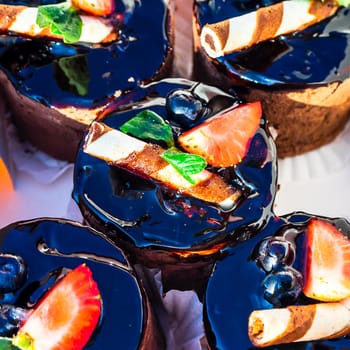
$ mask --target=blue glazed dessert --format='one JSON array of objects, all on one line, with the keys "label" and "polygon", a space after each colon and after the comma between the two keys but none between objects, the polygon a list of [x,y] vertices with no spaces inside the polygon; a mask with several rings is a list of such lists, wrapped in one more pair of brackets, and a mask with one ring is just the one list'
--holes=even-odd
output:
[{"label": "blue glazed dessert", "polygon": [[[145,81],[171,74],[173,54],[172,49],[173,34],[172,23],[172,3],[159,0],[152,0],[145,2],[130,0],[119,0],[114,2],[114,11],[107,16],[89,16],[103,23],[107,23],[114,37],[106,42],[63,42],[59,39],[48,37],[33,37],[29,34],[15,33],[6,21],[0,23],[0,80],[6,103],[22,136],[44,151],[57,158],[73,161],[82,135],[87,126],[115,97]],[[18,6],[25,6],[36,9],[42,5],[60,3],[56,1],[8,1],[0,1],[0,10],[4,19],[8,15],[14,22],[17,16],[10,16]],[[88,41],[98,29],[91,28],[91,35],[86,35]]]},{"label": "blue glazed dessert", "polygon": [[[100,319],[91,337],[83,349],[98,349],[107,348],[116,342],[122,349],[163,349],[165,345],[152,310],[144,287],[136,277],[120,249],[105,239],[95,230],[71,221],[60,219],[36,219],[12,224],[1,229],[0,233],[1,239],[0,252],[1,272],[0,289],[1,293],[0,318],[0,331],[1,337],[12,338],[28,319],[33,312],[47,293],[55,288],[63,276],[67,276],[67,272],[82,266],[89,269],[100,293],[101,307],[101,314]],[[51,307],[48,316],[52,317],[52,323],[60,325],[60,321],[55,320],[55,307]],[[65,308],[65,304],[71,305],[70,300],[65,300],[59,307]],[[79,345],[70,344],[67,348],[78,349]],[[73,299],[75,289],[71,289],[69,294]],[[55,334],[54,325],[51,333]],[[87,314],[86,323],[90,319]],[[74,299],[76,304],[80,302]]]},{"label": "blue glazed dessert", "polygon": [[[349,284],[348,273],[343,267],[347,265],[347,259],[343,253],[349,246],[350,224],[344,219],[333,219],[297,212],[284,217],[272,219],[261,234],[227,251],[227,256],[216,263],[208,283],[204,298],[204,320],[207,338],[211,349],[230,349],[234,348],[245,349],[344,349],[350,346],[348,317],[349,313],[348,297],[349,289],[345,292],[341,286]],[[341,315],[345,316],[343,323]]]},{"label": "blue glazed dessert", "polygon": [[[203,1],[197,0],[194,6],[194,77],[203,79],[224,88],[239,86],[247,100],[261,100],[268,120],[274,131],[279,157],[293,156],[316,148],[333,140],[340,132],[348,120],[350,108],[349,93],[350,89],[349,72],[350,59],[349,50],[349,10],[347,2],[293,1]],[[305,23],[300,21],[305,17]]]},{"label": "blue glazed dessert", "polygon": [[[193,267],[197,261],[208,261],[226,245],[252,237],[263,227],[271,214],[276,188],[276,159],[273,141],[266,131],[266,126],[259,103],[245,104],[236,96],[204,84],[180,79],[165,79],[136,89],[118,99],[109,113],[91,126],[85,136],[77,156],[75,168],[73,197],[79,206],[87,223],[99,230],[126,249],[134,262],[141,262],[149,267],[178,267],[182,264]],[[167,126],[175,147],[166,149],[179,151],[187,157],[188,153],[184,149],[188,138],[200,132],[216,123],[214,133],[220,136],[215,152],[224,157],[236,155],[231,150],[237,147],[238,134],[232,138],[232,133],[239,133],[245,137],[248,131],[251,117],[255,126],[246,142],[245,154],[236,164],[228,166],[210,165],[214,158],[214,150],[203,172],[205,179],[193,184],[182,178],[178,171],[173,171],[159,154],[168,147],[163,140],[154,141],[148,134],[145,141],[141,136],[133,137],[127,129],[125,134],[119,129],[127,128],[138,118],[134,125],[137,129],[150,115],[153,119],[151,124],[145,126],[145,130],[151,133],[152,125],[162,119],[161,128]],[[119,142],[122,149],[146,144],[147,152],[129,149],[130,159],[124,154],[126,161],[115,159],[104,160],[103,156],[89,152],[104,133],[102,129],[111,130],[111,136],[116,135],[117,139],[108,141],[99,151],[106,152],[116,149]],[[204,141],[206,146],[214,141],[219,138],[213,135]],[[235,117],[240,113],[249,117],[241,123],[239,117]],[[223,139],[223,153],[217,152]]]}]

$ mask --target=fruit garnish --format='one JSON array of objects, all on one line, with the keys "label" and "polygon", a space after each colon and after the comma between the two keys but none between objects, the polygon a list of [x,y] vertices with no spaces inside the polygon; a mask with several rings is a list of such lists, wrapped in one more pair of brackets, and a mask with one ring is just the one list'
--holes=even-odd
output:
[{"label": "fruit garnish", "polygon": [[266,275],[262,281],[261,286],[263,291],[264,299],[273,305],[279,307],[283,307],[294,303],[302,292],[303,284],[303,276],[293,265],[296,256],[295,243],[282,236],[268,236],[263,239],[254,249],[252,257],[255,261],[259,268],[265,271]]},{"label": "fruit garnish", "polygon": [[306,235],[306,249],[307,253],[305,261],[305,270],[304,274],[305,282],[303,291],[305,295],[311,298],[322,301],[338,301],[346,298],[350,296],[350,240],[332,224],[326,221],[317,218],[311,220],[307,226]]},{"label": "fruit garnish", "polygon": [[164,141],[167,145],[168,149],[161,154],[161,157],[174,167],[178,173],[182,175],[186,180],[192,184],[196,184],[196,180],[191,176],[198,174],[203,170],[204,170],[207,164],[204,158],[198,155],[185,153],[177,149],[174,145],[174,140],[172,130],[169,124],[166,123],[163,118],[156,113],[150,110],[143,110],[134,117],[122,125],[120,128],[122,132],[130,134],[135,137],[145,140],[149,139],[157,141]]},{"label": "fruit garnish", "polygon": [[290,266],[285,265],[281,265],[266,275],[261,284],[263,289],[264,298],[270,303],[275,306],[280,307],[289,305],[294,303],[299,296],[302,290],[303,282],[302,274],[297,270]]},{"label": "fruit garnish", "polygon": [[2,253],[0,256],[0,292],[1,294],[14,292],[21,287],[26,277],[27,270],[24,262],[22,258],[18,256],[11,254],[6,254]]},{"label": "fruit garnish", "polygon": [[167,95],[166,100],[166,108],[167,112],[171,115],[174,120],[185,127],[189,125],[199,119],[203,113],[204,107],[201,99],[197,96],[191,91],[184,89],[176,89]]},{"label": "fruit garnish", "polygon": [[76,350],[82,349],[88,342],[99,320],[101,312],[101,297],[96,283],[93,279],[91,270],[86,265],[81,265],[71,271],[50,290],[44,296],[30,314],[13,339],[13,344],[23,350],[48,350],[53,349]]},{"label": "fruit garnish", "polygon": [[77,8],[90,14],[97,16],[107,16],[111,14],[114,10],[114,0],[72,0],[72,4]]},{"label": "fruit garnish", "polygon": [[[21,325],[28,316],[30,311],[27,309],[22,308],[18,306],[11,304],[4,303],[3,299],[0,308],[0,337],[11,337],[12,342],[12,335],[16,333]],[[2,298],[6,298],[5,294]],[[2,349],[1,345],[0,349]],[[3,339],[5,338],[0,338]]]},{"label": "fruit garnish", "polygon": [[62,35],[63,39],[65,43],[73,43],[78,42],[81,36],[82,30],[82,21],[78,13],[77,9],[71,6],[69,2],[59,3],[60,4],[47,5],[39,6],[36,20],[36,24],[41,28],[49,27],[52,34]]},{"label": "fruit garnish", "polygon": [[294,262],[296,254],[294,241],[293,242],[281,236],[269,236],[264,238],[255,249],[255,260],[258,266],[268,273],[282,265],[292,266]]},{"label": "fruit garnish", "polygon": [[119,130],[114,129],[103,123],[95,121],[90,125],[88,135],[87,133],[83,147],[84,152],[93,157],[97,158],[106,162],[110,165],[118,167],[138,176],[154,180],[159,184],[163,184],[167,187],[179,192],[183,195],[188,195],[197,199],[216,204],[225,211],[232,210],[237,204],[242,195],[242,191],[234,186],[230,186],[220,175],[205,169],[197,174],[191,176],[195,182],[195,184],[190,183],[171,165],[162,158],[162,154],[166,153],[174,149],[166,150],[159,145],[151,143],[147,143],[132,136],[127,135]]},{"label": "fruit garnish", "polygon": [[12,180],[8,169],[7,169],[6,165],[1,157],[0,158],[0,193],[2,194],[6,192],[12,192],[14,189]]},{"label": "fruit garnish", "polygon": [[188,152],[202,156],[209,164],[218,167],[227,167],[235,165],[241,162],[248,150],[251,140],[255,134],[260,124],[260,119],[262,115],[262,108],[260,102],[253,102],[230,109],[221,114],[215,116],[201,124],[180,135],[178,140],[181,146]]}]

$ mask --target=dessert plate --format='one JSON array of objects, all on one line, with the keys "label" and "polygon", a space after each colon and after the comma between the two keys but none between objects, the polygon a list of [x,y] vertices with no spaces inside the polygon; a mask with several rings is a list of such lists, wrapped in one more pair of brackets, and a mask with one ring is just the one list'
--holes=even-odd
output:
[{"label": "dessert plate", "polygon": [[275,213],[281,215],[286,214],[296,210],[300,210],[319,215],[331,217],[344,217],[350,220],[350,210],[346,202],[350,194],[350,189],[347,185],[350,174],[350,122],[346,128],[333,142],[318,149],[299,156],[287,158],[278,161],[278,176],[279,190],[276,195],[275,206]]},{"label": "dessert plate", "polygon": [[345,128],[335,141],[328,144],[313,151],[308,152],[304,154],[293,157],[289,157],[279,160],[279,177],[280,181],[297,182],[321,178],[343,170],[349,165],[350,159],[350,155],[349,151],[350,145],[350,121]]}]

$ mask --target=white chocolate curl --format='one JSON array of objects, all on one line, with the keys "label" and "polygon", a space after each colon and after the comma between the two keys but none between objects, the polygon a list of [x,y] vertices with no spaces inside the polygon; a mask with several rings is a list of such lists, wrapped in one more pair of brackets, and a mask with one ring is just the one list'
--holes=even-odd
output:
[{"label": "white chocolate curl", "polygon": [[350,333],[350,311],[344,303],[338,302],[333,303],[321,303],[309,305],[300,305],[277,309],[256,310],[251,313],[248,324],[248,332],[251,342],[258,347],[263,347],[286,343],[306,341],[310,341],[337,338]]},{"label": "white chocolate curl", "polygon": [[212,24],[206,24],[203,28],[200,36],[201,44],[209,56],[214,58],[219,57],[232,52],[246,48],[263,41],[272,39],[281,35],[290,33],[301,30],[324,19],[333,15],[339,6],[331,0],[323,2],[316,0],[307,1],[305,0],[288,0],[266,7],[262,7],[257,10],[244,15],[227,19],[223,21]]},{"label": "white chocolate curl", "polygon": [[93,122],[90,127],[89,132],[85,139],[84,146],[84,152],[90,155],[103,160],[112,165],[127,169],[143,176],[151,178],[179,191],[183,193],[208,202],[215,203],[225,210],[233,209],[241,196],[241,192],[225,183],[223,179],[219,176],[206,170],[194,175],[195,185],[189,182],[160,156],[164,150],[159,146],[152,145],[127,135],[100,122]]},{"label": "white chocolate curl", "polygon": [[[49,28],[41,28],[36,24],[36,20],[38,11],[37,7],[31,7],[0,4],[0,33],[5,33],[10,32],[29,37],[45,37],[54,40],[64,40],[61,35],[51,33]],[[118,38],[118,34],[112,24],[106,19],[100,17],[87,15],[80,15],[82,22],[82,32],[78,42],[83,43],[94,44],[110,42],[115,40]]]}]

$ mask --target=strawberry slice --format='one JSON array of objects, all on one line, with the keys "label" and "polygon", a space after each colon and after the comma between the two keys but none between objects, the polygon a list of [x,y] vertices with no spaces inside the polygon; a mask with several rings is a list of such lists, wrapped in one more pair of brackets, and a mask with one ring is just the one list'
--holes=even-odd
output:
[{"label": "strawberry slice", "polygon": [[259,126],[262,113],[262,108],[260,102],[252,102],[229,110],[206,121],[200,125],[190,130],[183,133],[178,140],[180,144],[187,152],[196,154],[201,156],[206,160],[208,164],[218,167],[228,167],[238,164],[247,153],[251,140],[255,134]]},{"label": "strawberry slice", "polygon": [[305,280],[304,293],[308,297],[322,301],[338,301],[350,296],[350,240],[339,231],[335,226],[328,222],[318,219],[311,219],[308,225],[306,233],[306,249],[307,255],[305,261],[305,271],[304,276]]},{"label": "strawberry slice", "polygon": [[18,334],[14,337],[13,344],[22,349],[49,350],[53,349],[70,350],[78,350],[83,348],[89,340],[99,320],[101,312],[101,297],[96,282],[93,280],[91,271],[87,266],[81,265],[71,271],[50,290],[48,292],[33,310],[20,328]]},{"label": "strawberry slice", "polygon": [[78,9],[79,9],[87,13],[97,16],[107,16],[111,14],[114,10],[114,0],[72,0],[72,5]]}]

